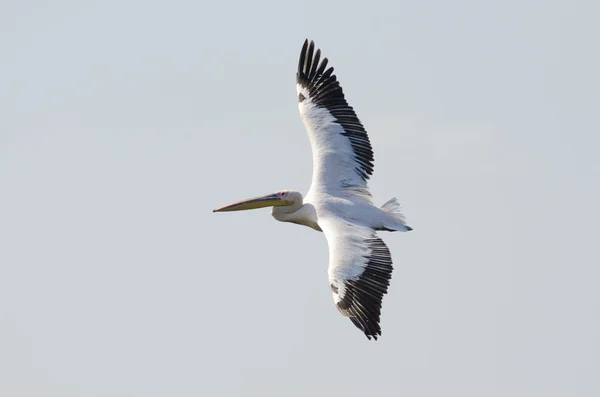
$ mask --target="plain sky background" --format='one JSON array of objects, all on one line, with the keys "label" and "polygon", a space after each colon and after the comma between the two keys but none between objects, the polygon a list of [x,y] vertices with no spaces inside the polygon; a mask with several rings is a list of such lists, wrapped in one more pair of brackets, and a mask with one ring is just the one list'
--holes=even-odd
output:
[{"label": "plain sky background", "polygon": [[[275,1],[57,1],[53,2],[2,0],[0,8],[0,396],[347,396],[600,396],[600,256],[599,252],[600,196],[600,100],[599,3],[595,1],[306,1],[298,3]],[[307,192],[311,175],[310,146],[296,107],[295,71],[304,38],[313,38],[333,65],[349,100],[370,134],[376,158],[371,187],[377,204],[398,196],[413,233],[381,234],[393,253],[395,270],[382,315],[383,336],[372,343],[335,310],[327,279],[328,250],[324,236],[308,228],[274,222],[268,210],[213,215],[212,209],[240,199],[288,188]]]}]

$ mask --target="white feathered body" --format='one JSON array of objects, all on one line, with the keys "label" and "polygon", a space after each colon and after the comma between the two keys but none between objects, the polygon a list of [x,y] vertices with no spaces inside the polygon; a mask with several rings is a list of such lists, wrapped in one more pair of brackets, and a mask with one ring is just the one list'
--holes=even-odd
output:
[{"label": "white feathered body", "polygon": [[303,200],[301,193],[294,192],[284,193],[294,204],[290,207],[278,207],[273,209],[273,216],[278,220],[306,225],[324,233],[329,245],[329,264],[328,271],[330,286],[336,306],[343,315],[348,317],[370,339],[381,335],[380,319],[382,299],[387,292],[393,270],[391,255],[386,245],[377,235],[377,231],[409,231],[397,200],[393,198],[379,208],[373,204],[367,182],[373,171],[373,152],[368,135],[353,109],[347,102],[332,67],[327,69],[327,57],[320,61],[320,50],[315,51],[313,42],[306,41],[301,53],[296,81],[300,115],[309,135],[313,157],[313,172],[311,188]]},{"label": "white feathered body", "polygon": [[377,235],[377,231],[409,231],[397,200],[393,198],[380,207],[374,206],[367,182],[373,171],[373,151],[366,131],[353,110],[348,104],[332,68],[327,68],[327,57],[320,62],[320,49],[315,52],[314,43],[306,41],[302,50],[296,79],[300,115],[309,135],[313,157],[313,173],[311,187],[305,197],[295,191],[285,191],[278,193],[292,205],[274,207],[272,214],[277,220],[305,225],[324,233],[329,245],[329,264],[328,271],[330,286],[336,306],[343,315],[348,317],[369,339],[381,336],[380,311],[383,297],[387,292],[393,270],[391,255],[386,245]]}]

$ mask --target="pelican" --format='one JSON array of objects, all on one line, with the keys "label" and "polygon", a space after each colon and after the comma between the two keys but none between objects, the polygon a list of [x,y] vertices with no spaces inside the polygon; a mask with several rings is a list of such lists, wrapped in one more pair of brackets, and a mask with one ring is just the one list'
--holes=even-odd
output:
[{"label": "pelican", "polygon": [[310,139],[313,158],[313,171],[311,187],[305,197],[298,191],[282,190],[265,196],[248,199],[215,209],[214,212],[240,211],[272,206],[272,216],[279,221],[300,224],[324,233],[328,243],[329,253],[328,278],[334,302],[338,310],[345,316],[371,340],[381,335],[380,318],[383,295],[387,293],[393,269],[390,251],[376,232],[383,231],[410,231],[396,198],[392,198],[380,207],[374,206],[367,182],[373,171],[373,152],[368,135],[352,107],[347,103],[343,91],[326,58],[321,59],[321,49],[315,50],[314,42],[306,40],[301,51],[296,77],[299,112]]}]

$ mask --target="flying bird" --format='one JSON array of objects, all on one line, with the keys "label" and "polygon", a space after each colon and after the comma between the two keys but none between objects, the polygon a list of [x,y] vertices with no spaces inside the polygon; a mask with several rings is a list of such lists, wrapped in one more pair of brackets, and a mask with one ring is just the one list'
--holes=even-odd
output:
[{"label": "flying bird", "polygon": [[272,215],[276,220],[304,225],[324,233],[329,246],[329,260],[328,275],[334,302],[341,313],[348,318],[370,339],[381,335],[380,318],[383,295],[387,293],[393,269],[390,251],[377,232],[382,231],[410,231],[396,198],[392,198],[380,207],[374,206],[367,182],[373,173],[373,152],[368,135],[352,107],[347,103],[343,91],[326,58],[321,59],[321,49],[315,50],[314,42],[306,40],[301,51],[296,77],[299,113],[309,135],[313,158],[313,171],[311,187],[305,197],[297,191],[285,190],[264,196],[245,200],[216,209],[212,212],[240,211],[273,206]]}]

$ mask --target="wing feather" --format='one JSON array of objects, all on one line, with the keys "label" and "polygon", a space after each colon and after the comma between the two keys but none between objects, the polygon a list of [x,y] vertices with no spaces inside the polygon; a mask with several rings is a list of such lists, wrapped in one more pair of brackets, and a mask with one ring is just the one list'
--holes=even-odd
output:
[{"label": "wing feather", "polygon": [[336,306],[343,315],[350,318],[355,325],[364,332],[369,340],[372,336],[375,340],[381,335],[380,318],[383,295],[387,293],[393,269],[391,255],[388,248],[372,229],[339,218],[328,217],[319,219],[319,225],[327,238],[329,249],[329,280]]},{"label": "wing feather", "polygon": [[327,68],[328,58],[321,59],[320,48],[315,52],[314,42],[306,40],[303,45],[299,60],[297,76],[297,85],[300,115],[308,132],[313,153],[313,179],[310,191],[337,193],[357,191],[365,198],[370,197],[367,181],[373,172],[373,153],[369,138],[354,110],[346,101],[342,88],[333,72],[333,67]]}]

